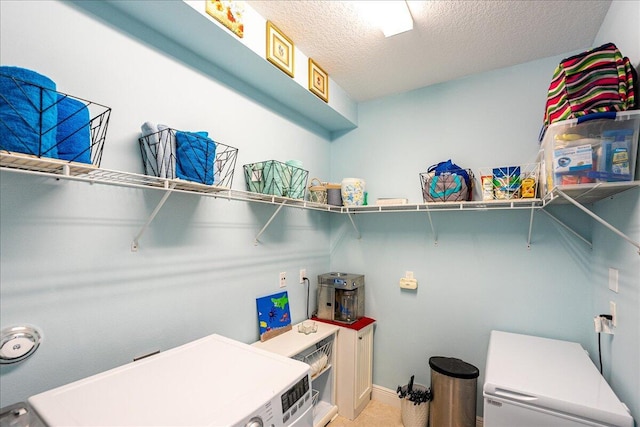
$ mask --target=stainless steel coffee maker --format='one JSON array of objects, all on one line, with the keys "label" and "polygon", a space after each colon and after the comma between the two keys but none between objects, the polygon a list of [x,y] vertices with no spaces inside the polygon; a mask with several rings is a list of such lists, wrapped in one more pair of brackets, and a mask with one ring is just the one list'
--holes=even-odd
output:
[{"label": "stainless steel coffee maker", "polygon": [[318,293],[317,297],[318,305],[317,317],[321,319],[325,319],[348,324],[353,323],[364,316],[364,275],[334,272],[318,275]]}]

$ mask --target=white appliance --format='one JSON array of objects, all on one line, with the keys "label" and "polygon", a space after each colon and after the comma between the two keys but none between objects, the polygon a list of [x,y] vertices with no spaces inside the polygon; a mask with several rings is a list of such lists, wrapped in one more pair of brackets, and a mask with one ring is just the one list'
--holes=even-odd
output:
[{"label": "white appliance", "polygon": [[311,427],[313,423],[309,367],[305,363],[272,353],[217,335],[212,335],[123,366],[33,396],[27,400],[47,426],[156,426]]},{"label": "white appliance", "polygon": [[488,350],[483,391],[484,401],[484,427],[550,427],[605,426],[633,427],[634,422],[625,405],[621,403],[581,346],[576,343],[497,331],[492,331]]}]

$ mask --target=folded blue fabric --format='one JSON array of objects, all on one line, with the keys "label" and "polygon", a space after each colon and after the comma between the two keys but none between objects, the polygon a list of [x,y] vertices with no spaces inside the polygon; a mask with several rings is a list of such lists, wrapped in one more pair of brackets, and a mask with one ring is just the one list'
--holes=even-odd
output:
[{"label": "folded blue fabric", "polygon": [[176,131],[176,176],[179,178],[210,185],[214,183],[214,168],[216,145],[214,141],[208,138],[208,132],[188,132]]},{"label": "folded blue fabric", "polygon": [[58,124],[56,137],[57,141],[58,157],[65,160],[80,162],[90,164],[91,158],[90,114],[88,109],[84,103],[66,95],[58,94]]},{"label": "folded blue fabric", "polygon": [[0,133],[2,137],[0,141],[0,149],[9,151],[56,158],[58,157],[56,142],[57,109],[56,104],[57,98],[56,85],[51,79],[34,71],[18,67],[6,66],[0,66]]}]

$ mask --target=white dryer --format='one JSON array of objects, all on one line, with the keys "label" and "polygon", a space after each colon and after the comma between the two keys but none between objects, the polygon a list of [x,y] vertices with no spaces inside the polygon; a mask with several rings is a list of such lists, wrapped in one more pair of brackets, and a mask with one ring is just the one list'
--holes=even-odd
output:
[{"label": "white dryer", "polygon": [[621,403],[581,346],[577,343],[497,331],[492,331],[488,350],[483,390],[484,402],[484,427],[567,427],[600,426],[633,427],[634,422],[625,405]]},{"label": "white dryer", "polygon": [[138,361],[33,396],[27,400],[47,426],[148,426],[311,427],[313,423],[309,368],[305,363],[272,353],[217,335],[212,335]]}]

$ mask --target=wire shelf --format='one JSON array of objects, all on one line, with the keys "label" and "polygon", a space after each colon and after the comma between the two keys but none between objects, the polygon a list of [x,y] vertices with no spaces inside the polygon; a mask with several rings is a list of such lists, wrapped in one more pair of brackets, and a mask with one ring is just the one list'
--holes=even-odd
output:
[{"label": "wire shelf", "polygon": [[99,167],[101,162],[106,135],[111,112],[111,108],[91,101],[37,85],[8,74],[0,73],[0,85],[2,89],[0,96],[0,151],[7,153],[42,158],[49,158],[69,162],[82,163]]}]

